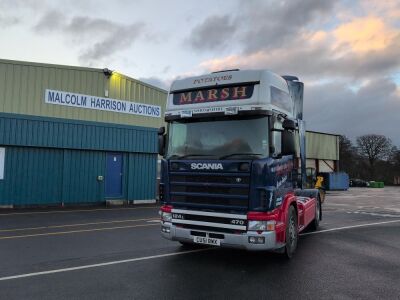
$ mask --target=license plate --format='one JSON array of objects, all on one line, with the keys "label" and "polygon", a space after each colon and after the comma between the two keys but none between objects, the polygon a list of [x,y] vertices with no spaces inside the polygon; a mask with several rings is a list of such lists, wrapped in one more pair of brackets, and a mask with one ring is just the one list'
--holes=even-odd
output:
[{"label": "license plate", "polygon": [[220,241],[219,239],[206,237],[195,236],[194,239],[194,243],[203,244],[218,246],[220,246]]}]

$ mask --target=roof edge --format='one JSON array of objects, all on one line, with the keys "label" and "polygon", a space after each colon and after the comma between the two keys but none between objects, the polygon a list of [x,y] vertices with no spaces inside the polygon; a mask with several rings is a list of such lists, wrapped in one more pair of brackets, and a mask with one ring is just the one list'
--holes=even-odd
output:
[{"label": "roof edge", "polygon": [[[101,68],[95,68],[79,66],[64,65],[60,64],[44,63],[38,62],[24,61],[4,59],[0,58],[0,63],[7,64],[14,64],[26,66],[32,66],[48,68],[60,68],[68,70],[86,71],[93,72],[103,73],[103,69]],[[167,94],[169,92],[168,91],[161,88],[136,79],[124,74],[117,71],[115,74],[116,75],[135,82],[139,83],[143,85]]]}]

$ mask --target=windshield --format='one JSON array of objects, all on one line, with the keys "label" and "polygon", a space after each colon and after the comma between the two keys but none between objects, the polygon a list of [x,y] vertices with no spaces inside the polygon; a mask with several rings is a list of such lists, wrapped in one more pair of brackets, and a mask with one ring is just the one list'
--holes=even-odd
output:
[{"label": "windshield", "polygon": [[171,157],[182,158],[192,156],[194,157],[199,156],[210,156],[210,158],[226,158],[236,156],[268,156],[268,116],[253,117],[244,119],[218,119],[196,120],[184,120],[174,121],[169,124],[169,136],[167,157]]}]

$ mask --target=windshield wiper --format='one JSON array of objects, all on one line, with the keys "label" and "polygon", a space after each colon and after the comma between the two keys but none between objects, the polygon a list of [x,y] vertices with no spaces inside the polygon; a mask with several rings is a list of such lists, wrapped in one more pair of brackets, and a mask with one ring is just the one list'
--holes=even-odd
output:
[{"label": "windshield wiper", "polygon": [[218,158],[221,159],[225,159],[232,156],[241,155],[249,155],[256,156],[260,156],[263,154],[257,153],[233,153],[225,155],[224,155]]},{"label": "windshield wiper", "polygon": [[174,159],[172,158],[181,159],[186,158],[190,156],[211,156],[213,155],[201,154],[188,154],[180,156],[178,155],[173,155],[170,157],[168,158],[171,159],[171,158]]}]

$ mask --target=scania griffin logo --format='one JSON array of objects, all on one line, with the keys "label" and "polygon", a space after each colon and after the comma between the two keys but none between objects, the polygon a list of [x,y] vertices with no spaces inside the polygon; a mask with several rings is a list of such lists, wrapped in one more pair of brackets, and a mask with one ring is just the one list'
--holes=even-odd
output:
[{"label": "scania griffin logo", "polygon": [[194,170],[223,170],[223,167],[221,163],[191,163],[191,169]]}]

